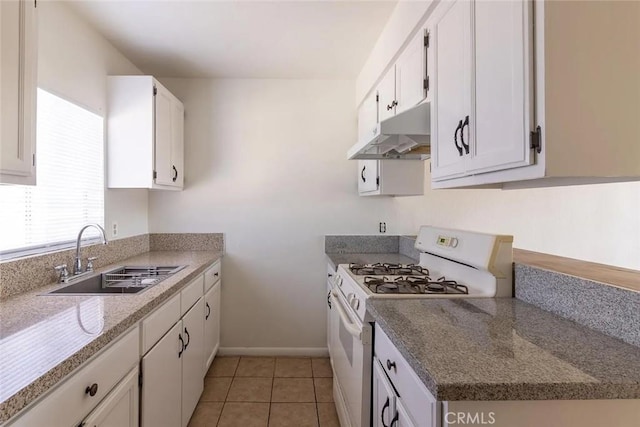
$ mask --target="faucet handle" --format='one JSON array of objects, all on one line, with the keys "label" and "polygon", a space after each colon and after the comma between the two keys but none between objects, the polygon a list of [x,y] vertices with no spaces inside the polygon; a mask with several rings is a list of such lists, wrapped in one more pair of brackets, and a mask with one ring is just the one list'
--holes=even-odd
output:
[{"label": "faucet handle", "polygon": [[58,266],[54,267],[55,271],[59,273],[59,283],[67,283],[69,279],[69,275],[66,264],[63,264]]},{"label": "faucet handle", "polygon": [[93,266],[93,261],[94,261],[99,258],[97,256],[95,257],[88,257],[87,260],[87,264],[85,272],[86,271],[93,271],[94,267]]}]

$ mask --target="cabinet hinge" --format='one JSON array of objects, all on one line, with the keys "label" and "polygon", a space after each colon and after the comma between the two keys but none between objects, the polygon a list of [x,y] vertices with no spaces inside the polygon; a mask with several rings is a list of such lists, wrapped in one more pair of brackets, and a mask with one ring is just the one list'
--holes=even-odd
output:
[{"label": "cabinet hinge", "polygon": [[429,77],[427,76],[423,81],[423,90],[424,88],[427,92],[429,89]]},{"label": "cabinet hinge", "polygon": [[154,170],[153,173],[153,179],[156,179],[157,177],[157,171]]},{"label": "cabinet hinge", "polygon": [[157,94],[157,87],[155,86],[153,86],[153,95],[156,96]]},{"label": "cabinet hinge", "polygon": [[430,33],[428,31],[424,37],[424,46],[428,48],[429,46],[430,37]]},{"label": "cabinet hinge", "polygon": [[541,138],[541,127],[537,126],[535,130],[530,132],[530,148],[535,150],[537,153],[541,153],[542,149]]},{"label": "cabinet hinge", "polygon": [[34,0],[34,8],[37,8],[37,0]]},{"label": "cabinet hinge", "polygon": [[379,187],[380,183],[380,178],[378,175],[376,178],[376,186]]},{"label": "cabinet hinge", "polygon": [[376,102],[379,102],[379,94],[376,94]]},{"label": "cabinet hinge", "polygon": [[34,154],[36,153],[32,154],[32,166],[34,166],[35,168],[36,164],[36,154]]},{"label": "cabinet hinge", "polygon": [[140,368],[138,379],[138,383],[140,388],[142,387],[143,383],[143,373],[141,369]]}]

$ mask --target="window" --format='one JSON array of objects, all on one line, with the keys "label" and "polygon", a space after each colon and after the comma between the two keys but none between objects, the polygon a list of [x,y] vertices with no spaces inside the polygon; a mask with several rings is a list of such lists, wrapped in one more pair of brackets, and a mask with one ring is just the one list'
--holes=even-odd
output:
[{"label": "window", "polygon": [[37,98],[37,186],[0,185],[0,260],[72,246],[81,227],[87,223],[104,224],[104,119],[98,115],[39,88]]}]

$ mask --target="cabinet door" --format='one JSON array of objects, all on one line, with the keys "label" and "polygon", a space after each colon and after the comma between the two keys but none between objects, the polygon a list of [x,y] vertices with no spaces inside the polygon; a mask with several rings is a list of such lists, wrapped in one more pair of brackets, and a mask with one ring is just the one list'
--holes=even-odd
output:
[{"label": "cabinet door", "polygon": [[378,160],[358,160],[358,187],[359,193],[365,193],[377,191],[379,187],[378,172],[378,166],[379,168]]},{"label": "cabinet door", "polygon": [[397,114],[414,106],[421,102],[427,95],[426,85],[427,83],[427,62],[426,29],[421,29],[403,52],[396,63],[396,101],[397,99],[396,114]]},{"label": "cabinet door", "polygon": [[392,67],[383,78],[378,87],[379,101],[379,120],[382,121],[394,115],[395,115],[397,102],[396,97],[396,89],[395,85],[396,81],[395,74],[395,66]]},{"label": "cabinet door", "polygon": [[[416,427],[416,425],[413,421],[409,415],[407,410],[404,407],[401,399],[396,399],[396,404],[394,418],[390,427]],[[423,427],[431,427],[430,425]]]},{"label": "cabinet door", "polygon": [[80,425],[88,427],[138,427],[138,397],[139,393],[138,382],[138,368],[136,367],[116,386]]},{"label": "cabinet door", "polygon": [[154,100],[154,128],[155,132],[154,139],[154,159],[155,183],[162,185],[173,185],[173,181],[174,173],[172,169],[172,162],[171,158],[173,131],[172,129],[173,101],[171,94],[161,85],[155,83],[156,90]]},{"label": "cabinet door", "polygon": [[204,384],[202,372],[204,345],[204,299],[200,298],[196,304],[183,316],[183,323],[185,344],[182,361],[182,421],[181,426],[186,427],[202,393]]},{"label": "cabinet door", "polygon": [[358,111],[358,141],[369,141],[376,134],[378,121],[378,96],[377,91],[373,91],[363,102]]},{"label": "cabinet door", "polygon": [[[432,118],[432,179],[436,180],[463,174],[465,167],[465,152],[460,135],[460,131],[465,117],[471,113],[471,1],[457,0],[452,2],[443,2],[437,10],[432,32],[435,67]],[[471,143],[467,139],[464,143]]]},{"label": "cabinet door", "polygon": [[205,294],[205,303],[204,316],[205,320],[204,325],[204,371],[206,372],[210,366],[214,358],[219,346],[220,322],[220,281]]},{"label": "cabinet door", "polygon": [[532,49],[530,47],[529,25],[531,2],[524,0],[515,0],[506,2],[486,1],[474,2],[475,10],[474,42],[475,56],[475,118],[465,130],[465,137],[468,130],[475,130],[474,143],[471,148],[471,155],[467,162],[467,172],[485,172],[529,165],[533,159],[529,145],[529,133],[531,125],[532,101],[530,81],[531,77],[530,69]]},{"label": "cabinet door", "polygon": [[0,1],[0,183],[35,184],[35,140],[37,71],[36,67],[37,57],[37,35],[35,2],[27,0]]},{"label": "cabinet door", "polygon": [[381,367],[377,358],[374,358],[373,369],[373,393],[372,400],[373,404],[372,413],[372,427],[389,427],[393,416],[395,403],[395,394],[391,385]]},{"label": "cabinet door", "polygon": [[171,120],[171,128],[172,132],[171,141],[171,165],[172,181],[171,185],[182,188],[184,181],[184,108],[181,102],[180,102],[173,98]]},{"label": "cabinet door", "polygon": [[182,321],[178,321],[170,330],[142,359],[142,365],[143,379],[141,395],[141,426],[146,427],[175,427],[181,425],[181,407],[182,361],[184,356],[183,343]]}]

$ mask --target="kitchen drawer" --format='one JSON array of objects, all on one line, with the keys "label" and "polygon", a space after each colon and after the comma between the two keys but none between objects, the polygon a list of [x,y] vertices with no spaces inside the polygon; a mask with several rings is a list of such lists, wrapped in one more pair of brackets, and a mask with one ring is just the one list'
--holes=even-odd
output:
[{"label": "kitchen drawer", "polygon": [[221,264],[219,260],[204,272],[204,284],[205,288],[204,291],[205,293],[210,290],[213,286],[221,277]]},{"label": "kitchen drawer", "polygon": [[[113,388],[139,361],[139,332],[137,326],[118,339],[111,345],[97,356],[72,374],[62,384],[36,403],[14,422],[8,425],[13,427],[22,426],[26,427],[41,426],[69,426],[78,425],[83,418],[88,415]],[[97,383],[97,390],[94,396],[90,396],[87,389]]]},{"label": "kitchen drawer", "polygon": [[183,288],[181,292],[181,309],[180,316],[182,316],[196,303],[198,299],[204,295],[204,275],[202,274],[195,279]]},{"label": "kitchen drawer", "polygon": [[181,317],[181,295],[177,294],[145,318],[142,322],[141,338],[142,350],[143,355],[147,353]]},{"label": "kitchen drawer", "polygon": [[403,357],[377,323],[375,329],[375,353],[398,393],[404,407],[413,419],[417,425],[432,425],[431,422],[435,419],[436,413],[436,400],[419,379],[408,363]]}]

